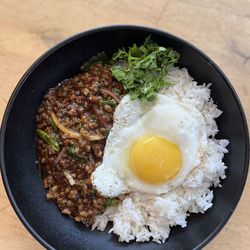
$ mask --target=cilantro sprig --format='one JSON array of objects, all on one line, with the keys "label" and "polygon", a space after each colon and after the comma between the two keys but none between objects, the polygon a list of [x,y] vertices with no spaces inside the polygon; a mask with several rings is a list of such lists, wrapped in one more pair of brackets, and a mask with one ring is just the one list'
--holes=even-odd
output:
[{"label": "cilantro sprig", "polygon": [[166,81],[166,76],[170,65],[178,62],[179,57],[179,53],[171,48],[167,48],[160,46],[156,43],[152,42],[150,36],[145,39],[143,44],[139,47],[135,44],[126,51],[125,49],[120,49],[115,53],[113,55],[111,62],[112,66],[111,67],[112,75],[119,81],[124,85],[124,87],[130,94],[132,99],[136,99],[138,98],[144,100],[151,101],[155,99],[157,93],[164,87],[172,85],[172,83]]}]

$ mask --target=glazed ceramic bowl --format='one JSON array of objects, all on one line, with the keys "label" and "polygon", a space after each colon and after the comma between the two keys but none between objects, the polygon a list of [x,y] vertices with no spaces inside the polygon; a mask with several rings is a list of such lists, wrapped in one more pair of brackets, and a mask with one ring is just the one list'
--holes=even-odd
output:
[{"label": "glazed ceramic bowl", "polygon": [[[207,56],[193,45],[166,32],[146,27],[119,25],[99,28],[77,34],[63,41],[42,55],[28,70],[19,82],[10,99],[3,118],[1,130],[1,161],[2,175],[7,194],[15,211],[20,219],[33,236],[47,249],[127,249],[145,250],[176,249],[199,249],[208,243],[223,227],[233,212],[240,198],[246,180],[249,161],[249,138],[246,120],[239,98],[229,81],[216,64]],[[116,236],[109,234],[107,229],[105,232],[93,231],[67,216],[62,215],[54,204],[46,200],[45,193],[38,168],[36,164],[35,137],[35,122],[37,109],[48,89],[55,86],[61,81],[78,73],[83,62],[99,52],[105,51],[109,56],[119,48],[136,43],[141,44],[149,34],[160,45],[173,47],[182,55],[178,65],[187,68],[191,76],[201,83],[207,83],[212,82],[211,91],[212,97],[223,113],[217,120],[219,132],[216,137],[229,139],[230,143],[228,147],[229,153],[225,155],[224,161],[228,168],[226,172],[227,178],[221,182],[223,187],[214,190],[214,206],[204,214],[192,214],[188,219],[188,226],[183,229],[179,227],[172,228],[169,238],[165,244],[159,245],[155,243],[119,243]]]}]

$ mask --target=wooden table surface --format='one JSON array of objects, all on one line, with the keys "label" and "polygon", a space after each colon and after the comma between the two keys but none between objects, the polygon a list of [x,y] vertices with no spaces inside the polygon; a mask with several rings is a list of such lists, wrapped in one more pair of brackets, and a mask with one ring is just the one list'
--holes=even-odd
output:
[{"label": "wooden table surface", "polygon": [[[178,0],[160,0],[156,1],[142,0],[73,0],[69,1],[49,0],[45,1],[29,0],[24,1],[10,0],[0,0],[0,120],[2,119],[3,113],[8,100],[19,79],[33,62],[37,58],[49,48],[61,40],[73,34],[93,27],[111,24],[140,24],[160,28],[183,38],[197,46],[210,56],[222,69],[231,81],[241,100],[250,125],[250,45],[250,0]],[[250,249],[250,179],[248,179],[244,192],[235,212],[224,228],[205,249]],[[0,225],[0,249],[42,249],[41,245],[33,239],[18,219],[11,207],[1,182],[0,187],[0,210],[1,214]]]}]

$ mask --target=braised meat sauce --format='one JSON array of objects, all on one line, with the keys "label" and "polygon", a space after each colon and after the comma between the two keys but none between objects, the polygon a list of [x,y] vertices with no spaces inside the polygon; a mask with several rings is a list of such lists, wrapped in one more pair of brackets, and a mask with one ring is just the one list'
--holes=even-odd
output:
[{"label": "braised meat sauce", "polygon": [[60,83],[54,88],[49,90],[46,94],[39,108],[36,121],[37,133],[37,155],[38,163],[41,169],[44,189],[47,189],[46,199],[53,201],[63,213],[69,215],[77,221],[81,221],[87,225],[91,225],[94,221],[95,216],[105,211],[105,197],[102,197],[93,187],[91,181],[91,174],[102,161],[103,152],[107,136],[113,122],[113,113],[120,99],[125,93],[123,86],[112,77],[109,65],[97,63],[90,67],[88,71],[77,75]]}]

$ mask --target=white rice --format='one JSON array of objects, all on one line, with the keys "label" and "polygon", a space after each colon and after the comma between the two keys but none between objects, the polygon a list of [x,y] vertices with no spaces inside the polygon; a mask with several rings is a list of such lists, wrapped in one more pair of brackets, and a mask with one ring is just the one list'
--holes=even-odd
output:
[{"label": "white rice", "polygon": [[211,84],[198,85],[188,73],[185,68],[181,69],[174,67],[168,72],[167,80],[176,84],[171,87],[162,90],[161,93],[181,101],[192,105],[198,109],[204,117],[206,124],[206,128],[208,137],[208,144],[201,163],[189,174],[182,185],[162,195],[153,195],[138,193],[131,193],[116,207],[108,207],[103,214],[96,216],[92,229],[105,230],[106,226],[109,221],[113,222],[113,228],[108,232],[113,232],[119,236],[119,241],[123,241],[127,242],[134,240],[141,242],[152,240],[160,244],[164,242],[169,237],[170,227],[178,225],[185,228],[187,225],[186,217],[191,213],[203,213],[208,209],[212,207],[213,191],[209,188],[220,186],[220,179],[226,178],[225,173],[226,167],[222,161],[224,154],[228,152],[226,148],[228,144],[228,140],[216,140],[214,137],[218,131],[217,125],[214,119],[221,115],[222,111],[219,110],[210,97],[210,88]]}]

